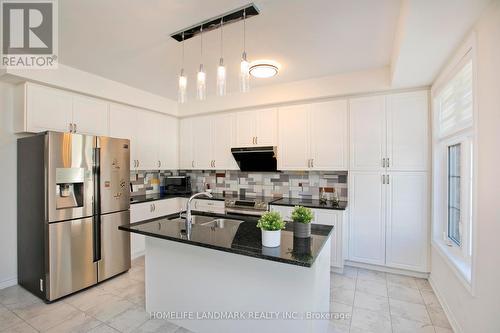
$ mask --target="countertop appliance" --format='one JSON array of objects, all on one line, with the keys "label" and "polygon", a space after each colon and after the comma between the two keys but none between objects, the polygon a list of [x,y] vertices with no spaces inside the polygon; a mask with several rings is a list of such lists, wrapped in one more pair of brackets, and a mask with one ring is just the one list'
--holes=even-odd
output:
[{"label": "countertop appliance", "polygon": [[51,301],[88,287],[128,270],[131,266],[130,249],[130,234],[117,228],[130,223],[130,191],[129,187],[130,169],[130,140],[68,133],[46,132],[30,137],[18,139],[18,283],[25,288],[46,301]]},{"label": "countertop appliance", "polygon": [[168,194],[189,194],[192,192],[191,188],[191,184],[190,177],[188,176],[167,176],[164,180],[165,193]]},{"label": "countertop appliance", "polygon": [[225,200],[225,209],[226,213],[231,214],[248,215],[257,216],[261,216],[268,211],[270,203],[280,198],[274,198],[262,197],[250,198],[246,197],[239,199],[233,199],[233,198]]},{"label": "countertop appliance", "polygon": [[241,171],[268,172],[277,172],[277,160],[276,153],[277,147],[271,146],[264,146],[262,147],[254,147],[232,148],[231,151]]}]

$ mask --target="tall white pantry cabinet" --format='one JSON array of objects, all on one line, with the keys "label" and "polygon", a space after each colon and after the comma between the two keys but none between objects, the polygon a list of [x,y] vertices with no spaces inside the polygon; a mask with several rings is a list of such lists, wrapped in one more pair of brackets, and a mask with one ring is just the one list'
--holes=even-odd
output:
[{"label": "tall white pantry cabinet", "polygon": [[412,92],[350,99],[350,151],[349,196],[350,223],[349,227],[349,260],[351,261],[422,272],[428,272],[429,178],[429,112],[427,91]]}]

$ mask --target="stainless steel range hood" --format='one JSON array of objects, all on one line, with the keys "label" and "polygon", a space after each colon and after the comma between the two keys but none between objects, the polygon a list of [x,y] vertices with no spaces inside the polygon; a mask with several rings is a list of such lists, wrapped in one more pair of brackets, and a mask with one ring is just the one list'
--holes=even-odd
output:
[{"label": "stainless steel range hood", "polygon": [[236,148],[232,148],[231,151],[241,171],[271,172],[277,171],[276,147],[270,146],[265,146],[261,147],[252,147]]}]

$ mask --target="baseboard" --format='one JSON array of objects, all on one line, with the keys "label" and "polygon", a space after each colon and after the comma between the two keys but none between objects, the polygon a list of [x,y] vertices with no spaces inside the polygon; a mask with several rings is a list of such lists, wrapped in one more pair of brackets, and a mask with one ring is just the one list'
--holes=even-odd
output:
[{"label": "baseboard", "polygon": [[436,287],[431,275],[428,279],[429,282],[434,292],[434,293],[439,301],[448,320],[452,328],[453,332],[458,333],[462,333],[463,331],[462,327],[459,324],[452,312],[450,308],[442,296],[442,295]]},{"label": "baseboard", "polygon": [[426,280],[429,276],[429,273],[426,273],[400,269],[377,265],[357,262],[353,261],[346,260],[344,265],[348,266],[367,269],[384,272],[395,274],[403,275],[420,278],[426,278]]},{"label": "baseboard", "polygon": [[2,289],[16,285],[17,285],[17,277],[14,277],[9,279],[1,281],[0,282],[0,289]]},{"label": "baseboard", "polygon": [[131,254],[131,258],[132,260],[145,255],[145,250],[141,251],[135,252]]}]

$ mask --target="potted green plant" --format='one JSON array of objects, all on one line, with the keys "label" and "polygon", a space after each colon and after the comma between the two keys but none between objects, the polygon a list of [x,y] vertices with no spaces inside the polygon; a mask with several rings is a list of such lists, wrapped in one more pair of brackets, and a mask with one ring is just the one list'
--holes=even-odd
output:
[{"label": "potted green plant", "polygon": [[306,238],[310,237],[311,233],[311,223],[314,217],[314,215],[311,209],[301,206],[296,206],[293,211],[291,217],[294,223],[294,237],[301,238]]},{"label": "potted green plant", "polygon": [[283,220],[281,216],[278,212],[268,212],[263,214],[259,220],[258,219],[257,227],[261,229],[262,233],[262,245],[266,247],[276,247],[280,246],[281,230],[284,229],[286,224]]}]

